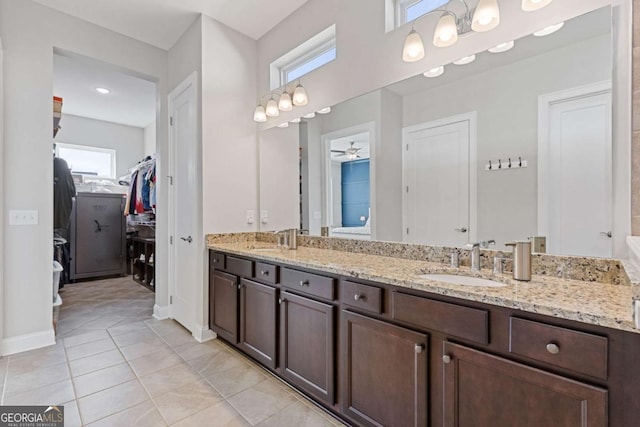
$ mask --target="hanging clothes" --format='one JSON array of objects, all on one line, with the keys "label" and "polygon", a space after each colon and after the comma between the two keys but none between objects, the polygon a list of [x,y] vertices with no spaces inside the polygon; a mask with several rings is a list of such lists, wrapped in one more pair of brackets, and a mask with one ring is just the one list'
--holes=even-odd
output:
[{"label": "hanging clothes", "polygon": [[134,215],[148,213],[155,213],[155,206],[156,196],[155,192],[156,168],[156,164],[155,159],[146,159],[131,170],[130,184],[125,207],[125,215]]}]

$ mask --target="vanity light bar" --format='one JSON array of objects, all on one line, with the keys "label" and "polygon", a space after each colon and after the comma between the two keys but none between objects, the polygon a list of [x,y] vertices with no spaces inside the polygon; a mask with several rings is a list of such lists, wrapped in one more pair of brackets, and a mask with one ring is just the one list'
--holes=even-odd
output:
[{"label": "vanity light bar", "polygon": [[494,160],[490,160],[485,166],[485,171],[501,171],[528,167],[528,161],[521,158],[523,157],[518,157],[516,158],[507,158],[507,160],[502,159]]}]

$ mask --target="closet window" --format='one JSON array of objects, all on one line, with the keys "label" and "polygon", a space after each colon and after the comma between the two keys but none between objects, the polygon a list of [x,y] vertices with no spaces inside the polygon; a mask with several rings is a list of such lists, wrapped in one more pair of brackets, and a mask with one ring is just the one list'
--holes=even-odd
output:
[{"label": "closet window", "polygon": [[60,143],[56,143],[56,147],[55,152],[57,157],[64,159],[70,167],[73,174],[79,174],[92,177],[115,179],[116,169],[116,151],[111,149]]}]

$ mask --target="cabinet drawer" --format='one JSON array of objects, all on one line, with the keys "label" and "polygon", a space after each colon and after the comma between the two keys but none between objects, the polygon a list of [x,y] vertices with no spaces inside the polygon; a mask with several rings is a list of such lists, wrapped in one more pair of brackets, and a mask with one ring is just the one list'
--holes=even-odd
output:
[{"label": "cabinet drawer", "polygon": [[373,313],[378,314],[382,314],[382,289],[372,286],[346,281],[341,282],[341,295],[340,299],[343,304],[350,307],[356,308]]},{"label": "cabinet drawer", "polygon": [[335,289],[334,279],[332,278],[304,272],[287,268],[281,268],[280,275],[281,284],[286,287],[297,292],[306,294],[329,300],[335,300]]},{"label": "cabinet drawer", "polygon": [[510,352],[515,354],[601,379],[607,379],[608,353],[608,338],[537,322],[511,317],[510,322]]},{"label": "cabinet drawer", "polygon": [[253,261],[237,258],[230,256],[226,256],[226,271],[232,274],[249,278],[253,278]]},{"label": "cabinet drawer", "polygon": [[489,341],[489,314],[487,310],[476,309],[424,298],[393,292],[392,297],[392,318],[396,320],[427,329],[441,332],[445,334],[486,345]]},{"label": "cabinet drawer", "polygon": [[260,262],[255,262],[255,273],[254,277],[259,280],[265,282],[274,284],[278,283],[278,267],[273,265]]},{"label": "cabinet drawer", "polygon": [[217,252],[210,251],[210,268],[220,269],[224,269],[225,267],[225,255],[221,253]]}]

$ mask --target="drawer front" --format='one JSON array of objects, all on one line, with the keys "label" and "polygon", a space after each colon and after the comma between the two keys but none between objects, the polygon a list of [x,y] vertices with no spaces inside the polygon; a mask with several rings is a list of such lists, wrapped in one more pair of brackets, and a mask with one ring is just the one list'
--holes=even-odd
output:
[{"label": "drawer front", "polygon": [[221,270],[225,268],[225,255],[221,253],[212,251],[210,251],[210,268],[213,268]]},{"label": "drawer front", "polygon": [[608,339],[604,337],[538,322],[511,317],[510,322],[510,352],[525,357],[597,378],[606,380],[608,375],[607,369],[608,363]]},{"label": "drawer front", "polygon": [[335,282],[333,278],[313,274],[287,268],[282,268],[280,272],[280,280],[282,285],[294,291],[333,301],[335,298]]},{"label": "drawer front", "polygon": [[278,267],[273,265],[260,262],[255,262],[255,273],[254,278],[261,281],[269,283],[274,284],[278,283]]},{"label": "drawer front", "polygon": [[340,300],[344,305],[377,314],[382,314],[382,295],[383,289],[372,286],[346,281],[341,282],[341,295]]},{"label": "drawer front", "polygon": [[415,296],[394,292],[392,296],[392,315],[393,319],[419,327],[441,332],[445,334],[486,345],[489,343],[489,313],[485,310],[471,308]]},{"label": "drawer front", "polygon": [[226,256],[226,271],[232,274],[248,278],[253,278],[253,269],[254,265],[253,261],[238,258],[231,256]]}]

